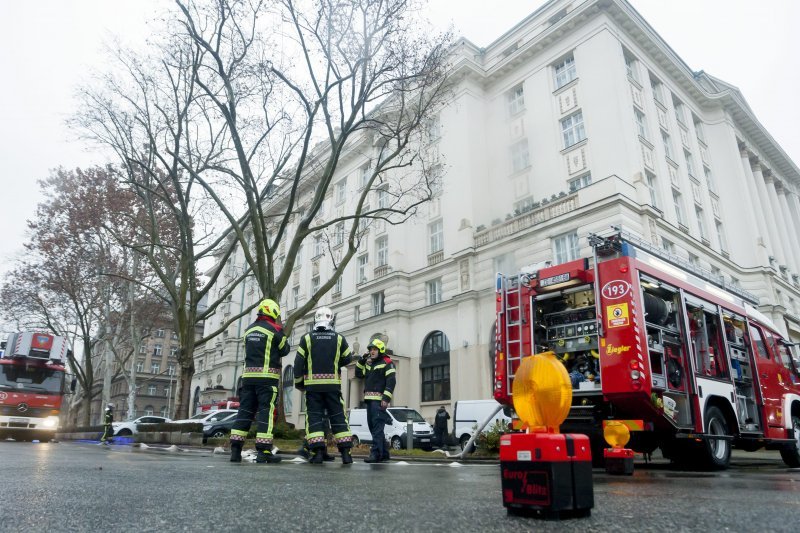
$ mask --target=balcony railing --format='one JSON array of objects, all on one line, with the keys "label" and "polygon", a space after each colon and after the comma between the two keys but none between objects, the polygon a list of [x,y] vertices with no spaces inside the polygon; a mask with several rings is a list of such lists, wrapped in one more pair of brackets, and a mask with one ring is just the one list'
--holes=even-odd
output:
[{"label": "balcony railing", "polygon": [[430,266],[438,263],[444,260],[444,252],[442,251],[438,251],[428,255],[428,266]]},{"label": "balcony railing", "polygon": [[374,270],[374,275],[376,279],[387,275],[391,272],[391,269],[389,265],[383,265],[376,267]]},{"label": "balcony railing", "polygon": [[[475,246],[481,246],[496,241],[577,209],[579,205],[577,193],[573,193],[561,198],[551,201],[545,205],[510,219],[505,222],[476,233],[475,238]],[[431,263],[429,255],[429,266]]]}]

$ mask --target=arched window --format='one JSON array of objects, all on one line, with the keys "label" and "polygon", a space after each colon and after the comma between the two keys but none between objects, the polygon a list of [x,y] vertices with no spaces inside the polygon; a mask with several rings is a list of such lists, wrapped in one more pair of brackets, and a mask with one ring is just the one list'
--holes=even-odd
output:
[{"label": "arched window", "polygon": [[145,408],[144,412],[144,416],[150,416],[154,415],[154,407],[151,405],[147,405]]},{"label": "arched window", "polygon": [[283,384],[283,394],[284,412],[288,414],[292,413],[292,393],[294,389],[294,381],[293,366],[287,366],[283,373],[282,386]]},{"label": "arched window", "polygon": [[450,363],[449,342],[445,334],[440,331],[434,331],[428,335],[423,343],[420,366],[421,376],[421,402],[446,400],[450,400]]}]

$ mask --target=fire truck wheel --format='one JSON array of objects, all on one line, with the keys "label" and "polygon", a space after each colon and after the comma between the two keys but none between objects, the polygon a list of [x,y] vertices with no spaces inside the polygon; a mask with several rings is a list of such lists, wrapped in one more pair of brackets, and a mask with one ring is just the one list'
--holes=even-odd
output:
[{"label": "fire truck wheel", "polygon": [[792,432],[789,437],[794,440],[794,444],[780,451],[782,458],[786,465],[792,468],[800,467],[800,416],[794,415],[792,417]]},{"label": "fire truck wheel", "polygon": [[[705,440],[703,444],[706,457],[706,466],[715,470],[728,468],[731,455],[731,441],[723,438],[711,438]],[[705,431],[709,436],[716,437],[724,437],[729,436],[727,422],[721,410],[714,406],[710,406],[706,412],[706,418]]]}]

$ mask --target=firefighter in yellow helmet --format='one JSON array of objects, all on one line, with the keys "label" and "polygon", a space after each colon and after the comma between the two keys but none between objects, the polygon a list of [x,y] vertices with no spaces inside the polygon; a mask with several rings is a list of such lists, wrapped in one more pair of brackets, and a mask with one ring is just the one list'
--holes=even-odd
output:
[{"label": "firefighter in yellow helmet", "polygon": [[272,299],[264,299],[259,303],[256,321],[248,327],[244,334],[245,356],[240,393],[240,408],[230,434],[231,450],[231,462],[241,462],[241,454],[244,442],[253,419],[255,418],[257,425],[256,441],[257,463],[277,463],[282,459],[272,453],[273,437],[273,427],[281,368],[281,358],[289,354],[289,344],[280,323],[280,306]]},{"label": "firefighter in yellow helmet", "polygon": [[371,463],[386,462],[391,458],[386,443],[384,429],[389,417],[386,411],[393,397],[393,393],[396,383],[396,369],[391,359],[386,352],[386,346],[382,340],[375,338],[367,347],[368,353],[361,357],[356,366],[356,377],[364,379],[364,385],[365,389],[364,398],[367,408],[367,419],[372,438],[372,443],[370,455],[364,462]]}]

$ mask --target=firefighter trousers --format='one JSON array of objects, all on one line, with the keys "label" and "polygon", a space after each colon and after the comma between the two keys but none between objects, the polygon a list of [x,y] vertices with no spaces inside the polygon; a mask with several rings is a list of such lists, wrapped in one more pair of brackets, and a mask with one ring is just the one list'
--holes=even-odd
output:
[{"label": "firefighter trousers", "polygon": [[231,429],[231,444],[244,442],[254,418],[257,424],[256,443],[256,449],[260,451],[272,450],[273,440],[273,431],[278,388],[273,382],[257,378],[244,378],[240,392],[240,404],[239,411]]},{"label": "firefighter trousers", "polygon": [[100,442],[107,442],[112,440],[113,432],[113,428],[111,424],[108,424],[104,425],[104,430],[100,440]]},{"label": "firefighter trousers", "polygon": [[385,437],[384,427],[389,416],[381,406],[381,400],[366,400],[368,426],[372,437],[372,443],[370,453],[371,457],[381,460],[388,460],[390,456]]},{"label": "firefighter trousers", "polygon": [[344,410],[344,402],[340,390],[330,391],[319,391],[305,390],[307,416],[306,421],[306,437],[310,451],[325,447],[325,417],[326,411],[329,421],[338,448],[352,448],[352,435]]}]

